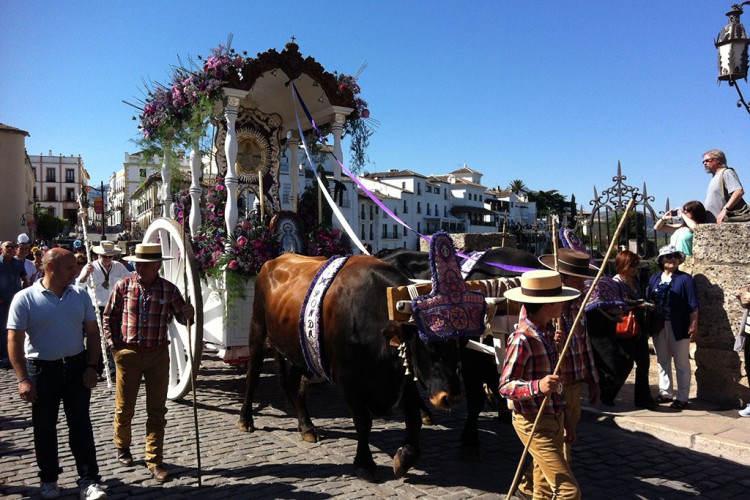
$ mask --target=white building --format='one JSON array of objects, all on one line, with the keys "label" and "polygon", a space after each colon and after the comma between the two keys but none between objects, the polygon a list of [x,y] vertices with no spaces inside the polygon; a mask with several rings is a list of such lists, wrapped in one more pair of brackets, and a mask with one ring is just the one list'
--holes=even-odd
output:
[{"label": "white building", "polygon": [[79,211],[78,196],[82,188],[89,182],[89,176],[84,167],[81,157],[56,155],[53,156],[51,149],[48,155],[28,155],[35,176],[34,199],[43,208],[47,208],[50,214],[59,217],[63,217],[69,221],[71,231],[75,231]]}]

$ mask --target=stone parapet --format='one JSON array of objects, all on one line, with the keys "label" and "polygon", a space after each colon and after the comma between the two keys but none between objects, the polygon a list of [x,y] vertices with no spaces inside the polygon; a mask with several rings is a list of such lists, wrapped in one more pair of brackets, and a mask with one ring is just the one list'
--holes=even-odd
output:
[{"label": "stone parapet", "polygon": [[[469,248],[475,251],[481,251],[493,247],[507,247],[516,248],[516,238],[513,234],[496,232],[494,233],[453,233],[449,234],[456,249]],[[420,251],[429,252],[429,242],[420,239]]]},{"label": "stone parapet", "polygon": [[718,224],[701,225],[695,232],[693,245],[694,257],[692,272],[696,285],[699,303],[699,321],[695,355],[696,367],[695,378],[698,390],[698,398],[735,407],[749,403],[750,396],[741,355],[733,350],[735,337],[739,332],[743,310],[734,294],[739,287],[750,282],[750,223]]}]

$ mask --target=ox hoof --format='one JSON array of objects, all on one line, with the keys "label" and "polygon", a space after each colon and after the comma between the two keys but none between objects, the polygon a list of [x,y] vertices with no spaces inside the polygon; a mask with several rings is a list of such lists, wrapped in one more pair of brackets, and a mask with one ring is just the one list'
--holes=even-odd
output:
[{"label": "ox hoof", "polygon": [[377,470],[375,466],[371,467],[355,467],[355,473],[358,478],[362,480],[370,483],[374,483],[378,482]]},{"label": "ox hoof", "polygon": [[314,430],[309,430],[307,431],[301,432],[301,436],[303,440],[304,441],[310,443],[317,443],[319,439],[319,437],[316,431]]},{"label": "ox hoof", "polygon": [[236,425],[239,430],[243,432],[254,432],[256,429],[253,423],[254,422],[249,422],[249,423],[241,419],[237,421]]},{"label": "ox hoof", "polygon": [[423,425],[427,426],[431,426],[434,425],[434,421],[431,414],[424,414],[422,417],[422,421]]},{"label": "ox hoof", "polygon": [[394,457],[393,466],[394,474],[397,479],[403,478],[411,467],[414,465],[419,457],[419,452],[412,451],[411,447],[407,445],[398,449]]}]

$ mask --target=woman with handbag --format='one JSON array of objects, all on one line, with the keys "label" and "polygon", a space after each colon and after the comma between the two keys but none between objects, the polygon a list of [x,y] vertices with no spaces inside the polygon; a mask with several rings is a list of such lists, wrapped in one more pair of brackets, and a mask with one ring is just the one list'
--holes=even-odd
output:
[{"label": "woman with handbag", "polygon": [[638,277],[638,268],[641,260],[638,255],[630,251],[625,250],[618,253],[615,259],[616,274],[614,280],[620,284],[628,308],[622,322],[618,324],[616,335],[621,346],[636,365],[634,393],[634,406],[652,410],[658,407],[652,396],[649,384],[650,354],[648,343],[648,332],[645,326],[645,310],[648,306],[644,300],[644,295]]},{"label": "woman with handbag", "polygon": [[[659,367],[659,390],[658,403],[671,402],[670,408],[681,410],[687,408],[692,375],[689,357],[690,341],[697,335],[698,303],[694,281],[690,275],[679,270],[679,266],[685,259],[685,255],[670,244],[660,249],[657,259],[657,264],[661,271],[651,275],[647,299],[655,304],[656,310],[654,316],[657,326],[651,325],[651,330],[655,331],[653,341]],[[675,363],[677,386],[676,393],[674,389],[671,365],[673,359]]]}]

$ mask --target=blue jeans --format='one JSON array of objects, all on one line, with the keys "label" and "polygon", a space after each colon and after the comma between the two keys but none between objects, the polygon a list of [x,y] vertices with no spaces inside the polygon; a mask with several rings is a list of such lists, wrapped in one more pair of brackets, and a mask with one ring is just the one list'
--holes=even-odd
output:
[{"label": "blue jeans", "polygon": [[83,385],[83,375],[86,368],[85,355],[81,354],[79,361],[68,363],[27,360],[27,368],[29,376],[37,391],[37,400],[32,406],[32,420],[36,458],[40,471],[39,476],[42,482],[56,482],[62,470],[59,466],[57,430],[57,424],[60,402],[62,401],[69,432],[69,446],[74,457],[78,474],[81,479],[100,480],[95,445],[89,411],[91,391]]}]

